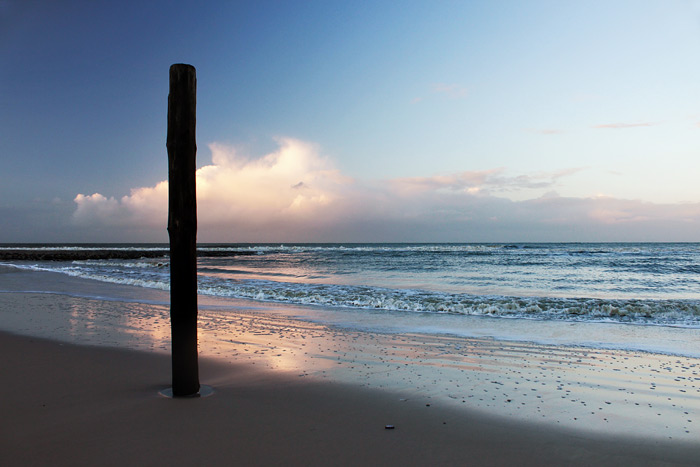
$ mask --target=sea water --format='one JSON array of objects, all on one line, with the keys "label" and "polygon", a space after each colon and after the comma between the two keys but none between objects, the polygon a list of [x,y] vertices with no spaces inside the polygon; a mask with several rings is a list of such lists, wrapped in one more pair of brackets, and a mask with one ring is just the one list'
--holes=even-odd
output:
[{"label": "sea water", "polygon": [[[423,332],[492,337],[560,344],[620,347],[700,356],[694,340],[700,329],[700,243],[519,243],[515,244],[200,244],[201,251],[230,252],[231,256],[203,257],[198,258],[198,285],[201,296],[251,301],[262,306],[282,304],[295,315],[340,326],[391,332]],[[135,260],[5,261],[5,266],[38,272],[49,272],[107,283],[132,285],[144,289],[169,290],[169,263],[167,257]],[[161,245],[4,245],[0,249],[118,249],[143,250],[168,248]]]}]

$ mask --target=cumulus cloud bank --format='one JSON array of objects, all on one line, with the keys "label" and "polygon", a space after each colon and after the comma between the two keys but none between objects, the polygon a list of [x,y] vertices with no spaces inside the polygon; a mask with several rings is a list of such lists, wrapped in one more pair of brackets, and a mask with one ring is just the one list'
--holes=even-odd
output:
[{"label": "cumulus cloud bank", "polygon": [[[282,139],[278,151],[261,158],[252,159],[238,153],[234,148],[214,143],[209,146],[212,154],[212,163],[197,170],[196,175],[199,231],[205,234],[208,230],[230,232],[233,237],[238,233],[263,233],[265,229],[286,227],[297,231],[306,223],[329,223],[336,215],[332,209],[345,194],[354,181],[342,175],[327,159],[320,156],[314,145],[291,139]],[[74,200],[77,205],[73,220],[83,226],[99,224],[117,227],[127,226],[153,228],[162,227],[167,217],[168,181],[162,181],[154,186],[133,189],[130,194],[117,199],[96,193],[88,196],[79,193]]]},{"label": "cumulus cloud bank", "polygon": [[[577,168],[510,177],[504,168],[427,177],[400,178],[378,182],[359,181],[343,175],[330,160],[321,155],[317,146],[293,139],[280,139],[278,150],[261,158],[246,157],[232,147],[216,143],[209,145],[212,156],[211,164],[198,169],[196,174],[198,205],[199,241],[243,242],[454,241],[578,241],[681,240],[697,231],[700,223],[700,204],[664,205],[602,197],[588,198],[559,197],[554,190],[562,178],[581,170]],[[168,183],[163,181],[151,187],[137,188],[119,199],[98,194],[76,196],[73,221],[83,227],[155,233],[162,242],[166,239]],[[508,196],[516,192],[540,193],[534,198],[516,202]]]}]

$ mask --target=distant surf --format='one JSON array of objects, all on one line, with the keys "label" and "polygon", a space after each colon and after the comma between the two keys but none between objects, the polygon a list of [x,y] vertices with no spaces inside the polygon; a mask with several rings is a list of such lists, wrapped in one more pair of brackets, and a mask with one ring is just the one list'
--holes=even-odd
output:
[{"label": "distant surf", "polygon": [[[302,305],[413,313],[424,313],[581,322],[613,322],[646,325],[700,327],[700,244],[617,243],[595,244],[524,243],[523,244],[208,244],[199,246],[199,292],[207,295]],[[5,245],[0,248],[0,263],[30,270],[49,271],[106,282],[166,290],[169,286],[169,268],[166,245]],[[24,255],[10,260],[12,252],[20,252]]]}]

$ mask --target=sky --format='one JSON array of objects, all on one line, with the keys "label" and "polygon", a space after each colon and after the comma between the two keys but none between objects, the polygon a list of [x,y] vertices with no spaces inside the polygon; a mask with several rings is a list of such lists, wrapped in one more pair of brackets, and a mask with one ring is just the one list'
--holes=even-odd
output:
[{"label": "sky", "polygon": [[185,62],[197,68],[197,162],[198,238],[199,242],[405,242],[700,241],[700,0],[486,1],[198,1],[0,0],[0,242],[167,242],[167,105],[169,66]]}]

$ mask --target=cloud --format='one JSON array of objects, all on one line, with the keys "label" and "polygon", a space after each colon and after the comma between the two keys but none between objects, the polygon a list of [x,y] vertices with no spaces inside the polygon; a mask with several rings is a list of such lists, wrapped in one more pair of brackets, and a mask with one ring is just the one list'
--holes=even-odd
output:
[{"label": "cloud", "polygon": [[[303,224],[307,219],[316,218],[321,212],[329,222],[334,217],[328,208],[336,203],[353,181],[336,170],[329,161],[319,155],[314,145],[291,139],[281,139],[279,150],[258,159],[252,159],[241,155],[234,148],[215,143],[208,146],[212,154],[212,163],[197,170],[196,174],[198,217],[200,228],[231,228],[234,232],[239,226],[259,226]],[[134,225],[155,227],[164,225],[167,219],[168,181],[162,181],[155,186],[133,189],[130,194],[119,199],[108,198],[99,193],[88,195],[78,194],[74,200],[77,206],[72,218],[79,225],[101,224],[116,227]]]},{"label": "cloud", "polygon": [[[555,190],[565,177],[580,172],[584,168],[569,168],[556,171],[511,176],[505,168],[431,176],[399,178],[372,182],[353,179],[342,174],[329,159],[321,155],[318,146],[293,139],[280,139],[278,150],[259,158],[246,157],[233,147],[215,143],[210,145],[212,163],[197,170],[198,238],[200,242],[234,242],[495,241],[668,241],[696,239],[700,226],[700,204],[665,205],[602,197],[580,198],[560,197]],[[76,196],[73,220],[85,232],[124,234],[124,241],[140,241],[148,231],[160,241],[167,241],[167,182],[163,181],[151,187],[137,188],[119,199],[98,194]],[[524,193],[530,194],[526,200],[513,200]],[[130,232],[141,236],[127,237]]]},{"label": "cloud", "polygon": [[512,176],[506,175],[504,167],[483,171],[467,171],[456,174],[425,177],[397,178],[388,182],[396,193],[446,192],[475,194],[486,195],[524,190],[551,188],[556,184],[557,180],[565,176],[573,174],[583,169],[575,168],[554,172],[544,172],[535,174]]},{"label": "cloud", "polygon": [[468,97],[468,90],[465,88],[456,84],[451,84],[439,83],[433,86],[433,90],[434,92],[443,94],[452,99],[462,99]]},{"label": "cloud", "polygon": [[564,134],[565,132],[564,130],[556,129],[526,129],[526,131],[533,133],[535,133],[545,135],[555,135]]},{"label": "cloud", "polygon": [[648,127],[652,126],[657,125],[657,123],[649,122],[645,122],[643,123],[618,123],[604,124],[594,125],[593,128],[600,129],[623,129],[641,127]]},{"label": "cloud", "polygon": [[73,201],[78,205],[73,215],[73,219],[77,225],[82,226],[94,225],[95,221],[99,220],[101,224],[111,226],[147,228],[158,226],[164,211],[167,217],[168,187],[167,182],[161,182],[153,187],[148,187],[132,189],[130,195],[124,196],[118,200],[113,197],[108,198],[99,193],[88,195],[78,194]]},{"label": "cloud", "polygon": [[601,95],[592,93],[577,93],[573,95],[572,94],[571,99],[573,102],[582,103],[601,100]]},{"label": "cloud", "polygon": [[[439,83],[432,86],[430,90],[433,94],[439,94],[444,96],[452,100],[463,99],[468,97],[468,90],[462,86],[455,84],[451,84]],[[418,104],[426,98],[419,96],[414,98],[410,101],[412,105]]]}]

